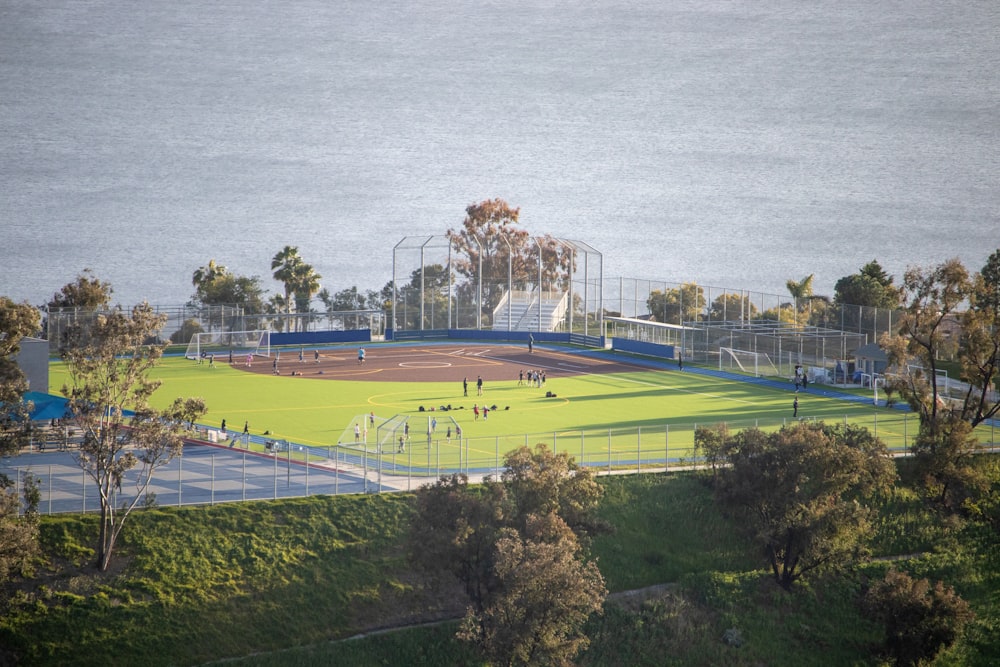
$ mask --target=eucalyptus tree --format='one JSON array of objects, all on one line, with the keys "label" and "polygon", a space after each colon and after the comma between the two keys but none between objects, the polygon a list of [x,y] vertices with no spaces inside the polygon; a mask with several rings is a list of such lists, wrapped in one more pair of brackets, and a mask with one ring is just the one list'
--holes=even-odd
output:
[{"label": "eucalyptus tree", "polygon": [[[950,511],[958,511],[988,488],[988,480],[976,457],[979,447],[973,429],[979,424],[996,415],[1000,409],[995,391],[1000,361],[1000,250],[991,256],[981,272],[971,275],[958,259],[951,259],[930,268],[912,267],[904,275],[903,290],[904,307],[897,334],[881,338],[880,342],[887,352],[891,373],[885,389],[901,396],[919,416],[921,428],[911,447],[927,497]],[[953,345],[956,338],[961,371],[959,390],[949,389],[938,370],[944,347]]]},{"label": "eucalyptus tree", "polygon": [[962,378],[969,384],[963,402],[963,415],[975,426],[989,419],[996,418],[1000,410],[998,395],[1000,380],[1000,248],[989,256],[985,265],[975,277],[968,308],[961,318],[962,332],[959,358],[962,366]]},{"label": "eucalyptus tree", "polygon": [[[210,325],[217,322],[221,325],[224,321],[224,310],[220,307],[239,308],[243,315],[258,314],[264,312],[264,293],[258,277],[250,277],[233,274],[226,266],[216,263],[214,259],[210,259],[207,265],[199,268],[193,273],[192,280],[195,290],[189,305],[204,309],[203,317],[207,317]],[[245,324],[238,327],[245,328]]]},{"label": "eucalyptus tree", "polygon": [[136,507],[151,502],[148,490],[155,472],[181,452],[185,428],[206,411],[201,399],[177,397],[166,410],[152,408],[150,399],[161,383],[150,378],[150,373],[162,357],[164,346],[150,342],[165,323],[166,315],[156,315],[146,302],[127,312],[118,307],[102,312],[91,320],[76,322],[67,332],[61,354],[66,366],[68,380],[61,390],[68,400],[69,419],[84,435],[76,459],[81,468],[96,486],[100,515],[98,542],[95,552],[98,568],[108,569],[116,542],[130,514]]},{"label": "eucalyptus tree", "polygon": [[[16,360],[23,338],[38,334],[40,327],[40,314],[38,309],[26,303],[17,303],[5,296],[0,296],[0,456],[14,455],[27,443],[30,433],[27,429],[30,425],[30,404],[25,403],[23,398],[28,389],[27,381]],[[0,585],[12,574],[22,572],[30,566],[38,552],[38,539],[39,531],[37,509],[39,500],[37,480],[30,472],[24,474],[21,480],[25,507],[16,493],[14,481],[0,473]]]},{"label": "eucalyptus tree", "polygon": [[59,292],[55,293],[46,305],[49,310],[65,308],[72,308],[91,311],[97,311],[109,305],[113,294],[113,288],[109,282],[100,280],[88,269],[84,269],[77,277],[75,281],[64,285]]},{"label": "eucalyptus tree", "polygon": [[108,307],[111,301],[113,289],[110,283],[99,279],[87,268],[77,276],[75,281],[64,285],[46,304],[47,317],[45,323],[45,331],[47,338],[57,346],[61,344],[66,327],[75,320],[92,318],[95,314]]},{"label": "eucalyptus tree", "polygon": [[709,310],[710,318],[714,321],[749,321],[756,318],[758,310],[748,294],[727,292],[720,295],[713,300]]},{"label": "eucalyptus tree", "polygon": [[703,288],[695,283],[684,283],[678,288],[666,288],[662,290],[652,290],[647,297],[647,305],[650,315],[658,322],[677,324],[699,320],[705,311],[706,301]]},{"label": "eucalyptus tree", "polygon": [[40,327],[40,312],[28,303],[16,303],[3,295],[0,299],[0,456],[16,453],[27,440],[29,433],[26,428],[30,423],[29,406],[23,402],[23,396],[29,389],[27,381],[16,360],[23,338],[38,334]]},{"label": "eucalyptus tree", "polygon": [[500,302],[508,286],[513,290],[515,285],[535,285],[537,289],[553,291],[566,288],[572,269],[572,251],[549,235],[533,238],[528,231],[517,226],[520,209],[510,206],[504,199],[495,198],[468,206],[461,228],[449,230],[447,236],[457,254],[452,263],[453,271],[467,280],[456,287],[465,300],[472,302],[481,280],[481,313],[488,316]]},{"label": "eucalyptus tree", "polygon": [[469,606],[458,637],[474,642],[493,663],[510,665],[565,664],[588,643],[581,627],[591,614],[599,613],[607,590],[597,566],[586,558],[587,540],[604,526],[593,516],[603,491],[588,469],[579,468],[566,453],[554,454],[541,444],[532,450],[525,446],[511,452],[505,457],[505,471],[499,480],[488,477],[480,488],[469,488],[465,475],[444,476],[435,484],[422,487],[416,494],[416,514],[411,525],[410,552],[414,562],[434,573],[449,572],[463,587]]},{"label": "eucalyptus tree", "polygon": [[939,370],[943,351],[961,312],[968,304],[973,291],[974,282],[968,271],[958,259],[951,259],[933,267],[909,267],[905,273],[902,286],[903,312],[895,335],[882,337],[882,344],[886,348],[892,374],[891,389],[900,393],[918,415],[923,426],[932,427],[938,423],[943,411],[952,412],[945,398],[945,390]]},{"label": "eucalyptus tree", "polygon": [[715,494],[721,505],[759,546],[775,581],[786,590],[791,590],[795,582],[815,571],[827,568],[839,568],[864,555],[864,540],[876,512],[864,503],[877,493],[886,491],[895,479],[894,465],[884,444],[864,428],[843,424],[832,426],[821,423],[796,423],[772,434],[752,428],[732,434],[724,429],[700,429],[696,434],[696,443],[713,461]]}]

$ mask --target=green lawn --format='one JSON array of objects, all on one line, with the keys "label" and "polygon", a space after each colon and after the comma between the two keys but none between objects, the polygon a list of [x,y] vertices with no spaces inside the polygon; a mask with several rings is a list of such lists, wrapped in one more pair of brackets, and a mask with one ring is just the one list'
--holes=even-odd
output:
[{"label": "green lawn", "polygon": [[[460,383],[339,381],[315,378],[250,374],[219,363],[214,368],[177,357],[167,357],[154,373],[163,383],[154,400],[163,407],[177,397],[202,397],[209,408],[202,424],[217,430],[224,418],[230,431],[240,431],[248,421],[251,433],[316,447],[354,446],[354,424],[364,425],[364,416],[374,412],[378,420],[368,440],[373,453],[377,431],[386,437],[383,451],[404,467],[494,467],[505,452],[520,445],[544,442],[559,451],[569,451],[579,462],[620,467],[691,459],[694,426],[727,422],[733,428],[776,428],[792,418],[793,392],[745,382],[728,381],[690,371],[660,370],[551,379],[544,388],[517,386],[516,381],[488,383],[484,397],[462,397]],[[891,447],[902,447],[915,434],[916,420],[896,410],[874,409],[872,405],[801,393],[798,418],[856,422],[873,429]],[[409,421],[411,438],[405,454],[397,454],[397,433],[381,427],[390,418]],[[68,376],[62,364],[52,364],[50,386],[60,388]],[[475,402],[498,406],[487,419],[473,417],[472,407]],[[446,435],[449,426],[462,428],[463,446]],[[437,419],[437,429],[428,448],[427,433],[431,419]],[[438,408],[451,405],[452,410],[441,412]]]}]

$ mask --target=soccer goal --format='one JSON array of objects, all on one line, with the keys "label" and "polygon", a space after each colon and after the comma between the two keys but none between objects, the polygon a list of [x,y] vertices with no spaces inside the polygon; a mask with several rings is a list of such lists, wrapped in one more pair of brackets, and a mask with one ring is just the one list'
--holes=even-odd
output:
[{"label": "soccer goal", "polygon": [[781,374],[766,353],[743,350],[725,347],[720,347],[719,364],[719,370],[737,371],[759,377],[765,375],[777,377]]},{"label": "soccer goal", "polygon": [[235,358],[250,355],[262,357],[270,357],[271,348],[270,343],[270,332],[266,330],[245,331],[207,332],[196,333],[192,338],[185,353],[185,358],[198,360],[211,355],[221,358],[231,355]]}]

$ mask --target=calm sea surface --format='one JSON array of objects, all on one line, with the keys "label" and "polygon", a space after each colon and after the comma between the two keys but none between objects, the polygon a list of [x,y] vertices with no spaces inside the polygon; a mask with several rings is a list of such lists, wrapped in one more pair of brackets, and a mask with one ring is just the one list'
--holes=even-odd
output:
[{"label": "calm sea surface", "polygon": [[437,235],[460,225],[466,205],[495,196],[521,208],[521,224],[531,232],[584,241],[603,253],[605,277],[641,277],[785,293],[785,281],[815,273],[816,292],[830,294],[836,281],[874,258],[899,279],[908,264],[930,265],[957,256],[976,270],[1000,244],[1000,4],[992,0],[769,2],[516,0],[258,1],[0,0],[0,294],[39,305],[86,267],[114,285],[116,302],[178,304],[189,299],[193,271],[213,259],[242,275],[259,275],[270,292],[281,288],[271,277],[270,258],[285,245],[296,245],[330,290],[381,288],[392,276],[392,247],[406,236]]}]

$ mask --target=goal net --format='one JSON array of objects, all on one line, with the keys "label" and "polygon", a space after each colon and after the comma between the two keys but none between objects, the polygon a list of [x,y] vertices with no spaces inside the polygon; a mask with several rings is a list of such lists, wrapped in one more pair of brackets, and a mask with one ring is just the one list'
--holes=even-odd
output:
[{"label": "goal net", "polygon": [[354,450],[359,453],[376,454],[402,453],[410,440],[410,429],[407,423],[410,418],[406,415],[396,415],[387,419],[372,413],[356,415],[343,430],[337,441],[337,446],[343,449]]},{"label": "goal net", "polygon": [[213,355],[218,359],[227,358],[231,355],[235,358],[250,355],[262,357],[270,357],[271,348],[270,343],[270,332],[266,330],[245,331],[207,332],[196,333],[192,338],[184,355],[189,359],[201,359]]},{"label": "goal net", "polygon": [[777,377],[781,375],[777,368],[766,353],[743,350],[725,347],[720,347],[719,364],[719,370],[737,371],[759,377],[766,375]]}]

